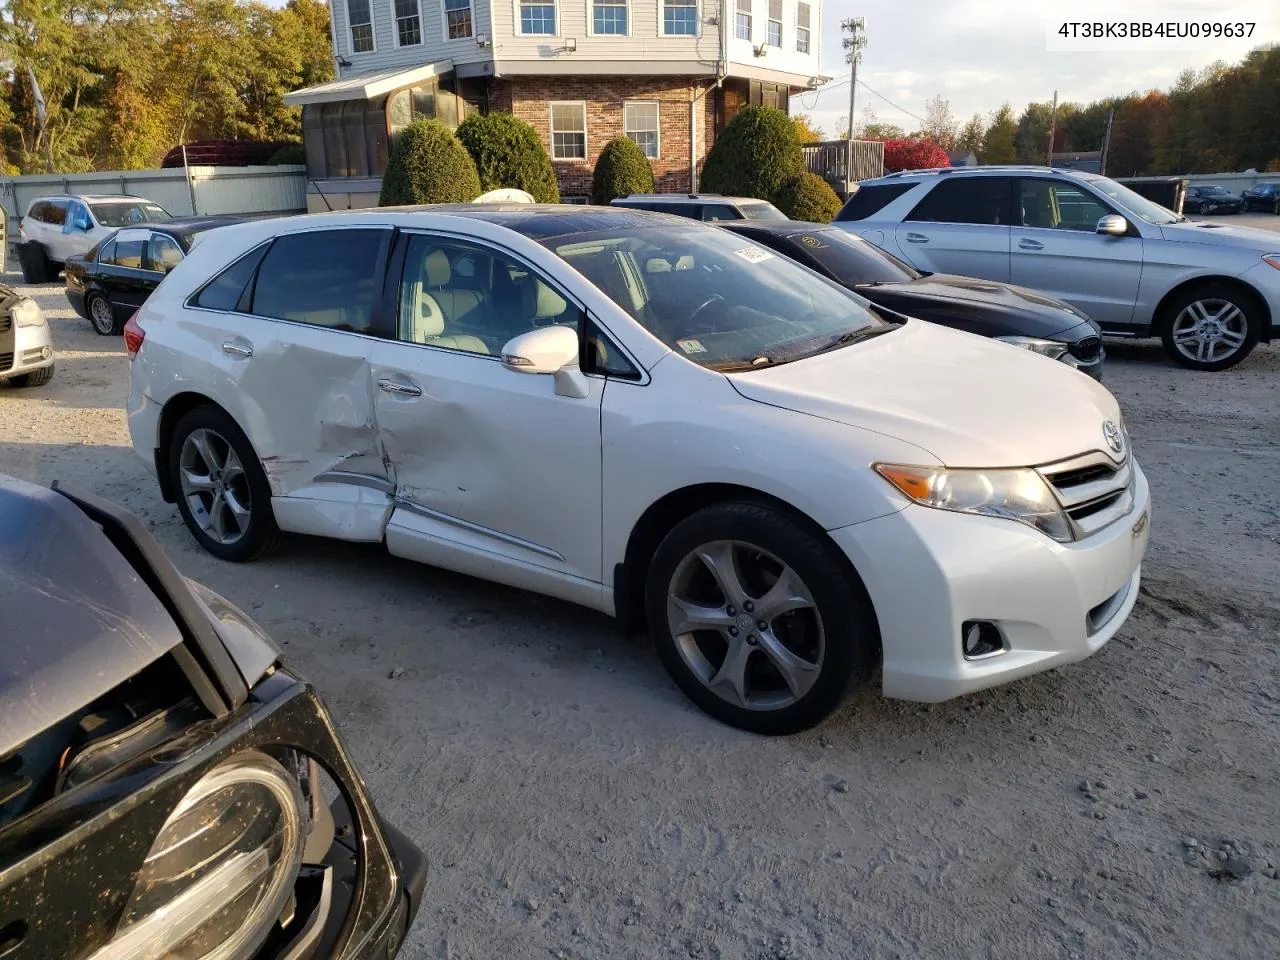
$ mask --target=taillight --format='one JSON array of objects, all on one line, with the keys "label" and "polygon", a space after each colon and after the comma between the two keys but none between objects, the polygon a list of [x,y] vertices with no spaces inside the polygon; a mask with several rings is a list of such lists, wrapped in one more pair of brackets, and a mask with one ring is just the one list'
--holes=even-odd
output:
[{"label": "taillight", "polygon": [[145,339],[145,332],[137,323],[137,311],[129,319],[123,329],[123,336],[128,356],[131,361],[135,358]]}]

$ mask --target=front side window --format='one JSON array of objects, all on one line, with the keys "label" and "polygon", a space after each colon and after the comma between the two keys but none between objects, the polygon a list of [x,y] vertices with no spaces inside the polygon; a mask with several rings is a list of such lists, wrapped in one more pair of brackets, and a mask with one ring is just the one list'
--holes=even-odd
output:
[{"label": "front side window", "polygon": [[471,4],[471,0],[444,0],[446,40],[470,38],[473,34],[473,16]]},{"label": "front side window", "polygon": [[769,0],[767,39],[768,45],[780,48],[782,44],[782,0]]},{"label": "front side window", "polygon": [[98,201],[91,204],[91,210],[96,221],[104,227],[113,228],[123,227],[139,223],[168,219],[171,215],[158,204],[148,201]]},{"label": "front side window", "polygon": [[553,160],[578,160],[587,158],[586,137],[586,102],[551,103],[550,124]]},{"label": "front side window", "polygon": [[1011,225],[1010,180],[1005,177],[973,177],[958,179],[941,178],[905,219],[909,221],[982,225]]},{"label": "front side window", "polygon": [[401,47],[421,44],[422,40],[421,19],[418,0],[394,0],[394,11],[396,24],[397,46]]},{"label": "front side window", "polygon": [[659,103],[655,101],[629,101],[624,103],[624,134],[636,143],[647,158],[656,160],[659,155]]},{"label": "front side window", "polygon": [[866,337],[895,330],[851,293],[800,265],[727,230],[663,224],[537,239],[615,302],[618,307],[675,351],[695,363],[717,370],[748,370],[797,360],[828,350],[847,347]]},{"label": "front side window", "polygon": [[556,35],[556,7],[554,3],[538,2],[529,2],[529,0],[521,0],[520,7],[520,33],[528,35]]},{"label": "front side window", "polygon": [[806,54],[810,52],[810,37],[811,21],[810,4],[803,2],[798,2],[796,13],[796,48],[797,52]]},{"label": "front side window", "polygon": [[662,0],[663,10],[663,34],[670,36],[696,36],[698,32],[697,0]]},{"label": "front side window", "polygon": [[1105,177],[1089,177],[1085,180],[1095,189],[1127,211],[1147,223],[1157,225],[1170,224],[1178,221],[1178,215],[1164,207],[1142,196],[1124,185]]},{"label": "front side window", "polygon": [[148,270],[167,272],[180,263],[184,256],[181,247],[170,235],[158,233],[152,233],[148,245]]},{"label": "front side window", "polygon": [[371,0],[347,0],[351,47],[353,53],[362,53],[371,52],[375,50],[371,10]]},{"label": "front side window", "polygon": [[739,39],[750,41],[752,34],[752,17],[751,8],[752,0],[736,0],[735,36]]},{"label": "front side window", "polygon": [[250,312],[256,315],[340,330],[367,333],[372,327],[374,302],[378,286],[374,279],[387,231],[374,229],[346,229],[314,231],[283,235],[274,240],[262,261],[254,285]]},{"label": "front side window", "polygon": [[1021,225],[1025,227],[1095,232],[1097,221],[1113,212],[1092,195],[1073,185],[1046,179],[1023,179],[1019,183]]}]

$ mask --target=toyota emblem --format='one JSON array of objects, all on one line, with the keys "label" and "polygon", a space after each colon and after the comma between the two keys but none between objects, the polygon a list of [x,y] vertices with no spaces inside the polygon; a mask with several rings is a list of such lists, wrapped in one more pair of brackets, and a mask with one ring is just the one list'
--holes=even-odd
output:
[{"label": "toyota emblem", "polygon": [[1119,428],[1112,421],[1108,420],[1103,422],[1102,427],[1102,432],[1108,446],[1114,453],[1119,454],[1123,452],[1124,446],[1123,436]]}]

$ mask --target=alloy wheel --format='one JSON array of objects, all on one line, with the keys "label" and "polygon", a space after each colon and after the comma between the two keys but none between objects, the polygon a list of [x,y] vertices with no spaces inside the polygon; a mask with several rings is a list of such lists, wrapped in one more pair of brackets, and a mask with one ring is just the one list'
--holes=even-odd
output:
[{"label": "alloy wheel", "polygon": [[1174,319],[1171,332],[1173,345],[1184,356],[1191,360],[1204,363],[1215,363],[1226,359],[1245,346],[1248,336],[1248,320],[1242,309],[1230,300],[1213,298],[1194,301],[1182,309]]},{"label": "alloy wheel", "polygon": [[97,331],[109,336],[113,331],[115,321],[110,304],[102,297],[94,296],[91,301],[89,310],[91,321]]},{"label": "alloy wheel", "polygon": [[236,543],[245,535],[251,519],[252,503],[248,477],[234,449],[222,435],[209,428],[200,428],[191,432],[184,440],[179,459],[179,483],[192,518],[207,537],[224,546]]},{"label": "alloy wheel", "polygon": [[735,707],[765,711],[780,710],[797,702],[808,693],[821,674],[826,646],[822,618],[810,591],[795,571],[771,554],[751,544],[735,540],[718,540],[702,545],[685,556],[672,575],[667,594],[667,625],[681,658],[708,690]]}]

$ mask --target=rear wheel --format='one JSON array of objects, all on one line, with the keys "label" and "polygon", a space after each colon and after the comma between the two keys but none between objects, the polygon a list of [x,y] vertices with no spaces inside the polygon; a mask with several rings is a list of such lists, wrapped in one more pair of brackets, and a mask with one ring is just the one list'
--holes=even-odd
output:
[{"label": "rear wheel", "polygon": [[8,379],[9,384],[14,387],[21,388],[40,386],[50,382],[54,374],[54,364],[24,374],[13,376]]},{"label": "rear wheel", "polygon": [[109,301],[103,295],[92,293],[86,297],[86,312],[94,329],[98,334],[106,336],[115,336],[120,334],[123,325],[116,317]]},{"label": "rear wheel", "polygon": [[679,523],[661,543],[651,563],[646,586],[646,610],[650,631],[663,663],[681,690],[709,714],[735,727],[770,735],[793,733],[817,724],[837,706],[851,684],[865,682],[875,667],[879,652],[879,633],[868,595],[835,546],[782,512],[755,502],[730,502],[706,508]]},{"label": "rear wheel", "polygon": [[1231,285],[1212,283],[1183,292],[1166,307],[1163,328],[1163,341],[1166,353],[1180,365],[1193,369],[1209,371],[1225,370],[1244,360],[1258,343],[1261,331],[1261,309],[1253,298]]}]

